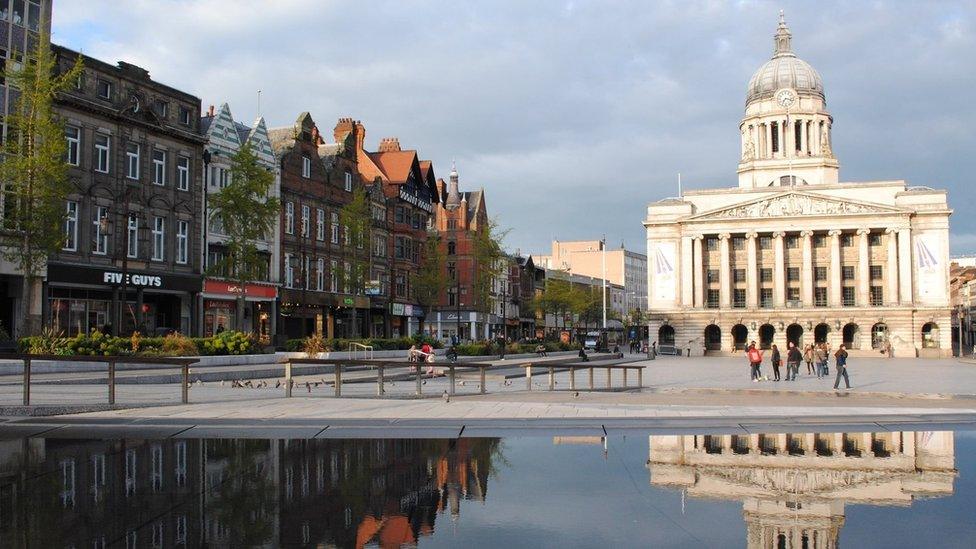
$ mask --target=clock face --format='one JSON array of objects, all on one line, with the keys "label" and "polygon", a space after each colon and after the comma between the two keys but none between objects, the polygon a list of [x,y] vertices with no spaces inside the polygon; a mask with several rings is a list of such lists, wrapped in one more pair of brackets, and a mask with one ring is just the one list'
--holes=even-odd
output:
[{"label": "clock face", "polygon": [[775,99],[779,105],[787,109],[793,106],[797,100],[797,94],[792,88],[784,88],[777,91],[775,95]]}]

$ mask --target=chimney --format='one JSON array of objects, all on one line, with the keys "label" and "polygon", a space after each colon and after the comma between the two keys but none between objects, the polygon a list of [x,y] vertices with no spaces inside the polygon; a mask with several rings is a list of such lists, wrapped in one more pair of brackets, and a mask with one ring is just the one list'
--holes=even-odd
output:
[{"label": "chimney", "polygon": [[348,134],[354,131],[353,122],[351,118],[339,118],[334,130],[333,136],[336,143],[342,143]]},{"label": "chimney", "polygon": [[213,117],[215,116],[215,109],[214,105],[210,104],[208,110],[208,114],[207,116],[212,118]]},{"label": "chimney", "polygon": [[397,137],[388,137],[382,139],[379,145],[378,152],[397,152],[402,151]]},{"label": "chimney", "polygon": [[323,139],[322,141],[317,125],[312,127],[311,134],[312,143],[317,146],[323,143]]}]

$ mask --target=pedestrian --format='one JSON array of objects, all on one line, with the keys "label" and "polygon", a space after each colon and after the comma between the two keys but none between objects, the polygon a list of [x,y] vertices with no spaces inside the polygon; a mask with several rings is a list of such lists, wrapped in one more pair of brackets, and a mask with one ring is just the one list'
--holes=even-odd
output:
[{"label": "pedestrian", "polygon": [[787,381],[795,381],[798,374],[799,365],[802,360],[802,355],[797,344],[793,342],[789,342],[788,346],[789,348],[787,358]]},{"label": "pedestrian", "polygon": [[816,365],[816,373],[818,380],[824,377],[824,372],[827,355],[825,344],[821,343],[814,348],[814,358]]},{"label": "pedestrian", "polygon": [[824,375],[829,377],[829,360],[831,353],[832,349],[829,343],[824,342],[826,357],[824,363]]},{"label": "pedestrian", "polygon": [[760,377],[759,369],[762,359],[762,353],[756,348],[754,340],[750,344],[746,351],[746,355],[750,365],[751,382],[758,382]]},{"label": "pedestrian", "polygon": [[773,369],[774,375],[774,381],[780,381],[780,375],[781,355],[776,344],[771,345],[771,364]]},{"label": "pedestrian", "polygon": [[581,347],[579,351],[578,356],[581,360],[583,362],[587,362],[590,360],[589,359],[585,352],[585,348]]},{"label": "pedestrian", "polygon": [[814,368],[813,364],[814,358],[814,350],[813,345],[807,345],[804,347],[803,358],[807,366],[808,375],[814,374]]},{"label": "pedestrian", "polygon": [[837,373],[834,385],[835,390],[839,388],[841,378],[843,376],[847,389],[852,389],[847,371],[847,363],[848,353],[845,348],[845,345],[841,344],[835,354],[835,365]]},{"label": "pedestrian", "polygon": [[657,354],[657,343],[655,340],[653,343],[652,341],[651,350],[652,356],[656,356]]},{"label": "pedestrian", "polygon": [[417,361],[417,350],[416,345],[411,345],[411,346],[408,351],[408,362],[412,363]]},{"label": "pedestrian", "polygon": [[428,363],[426,370],[427,375],[433,376],[434,372],[433,361],[434,363],[433,350],[429,343],[425,342],[422,346],[420,352],[420,357],[422,361]]}]

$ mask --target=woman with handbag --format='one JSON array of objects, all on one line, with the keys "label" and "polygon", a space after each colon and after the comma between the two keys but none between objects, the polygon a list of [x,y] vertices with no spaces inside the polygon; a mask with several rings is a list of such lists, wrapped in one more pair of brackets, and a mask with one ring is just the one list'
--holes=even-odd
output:
[{"label": "woman with handbag", "polygon": [[780,374],[781,356],[779,351],[777,345],[773,344],[771,347],[771,364],[773,369],[774,375],[774,381],[780,381]]}]

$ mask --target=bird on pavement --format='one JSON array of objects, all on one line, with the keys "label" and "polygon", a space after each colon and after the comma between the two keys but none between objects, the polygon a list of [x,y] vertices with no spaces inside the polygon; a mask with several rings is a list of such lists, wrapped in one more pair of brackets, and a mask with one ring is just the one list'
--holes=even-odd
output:
[{"label": "bird on pavement", "polygon": [[577,391],[575,392],[574,393],[574,398],[579,398],[579,392]]},{"label": "bird on pavement", "polygon": [[276,380],[276,383],[275,387],[276,389],[281,387],[282,383],[281,380]]},{"label": "bird on pavement", "polygon": [[218,384],[222,387],[226,386],[225,385],[225,381],[224,380],[220,380],[220,384]]},{"label": "bird on pavement", "polygon": [[442,395],[442,398],[446,404],[450,402],[450,396],[446,390],[445,390]]}]

